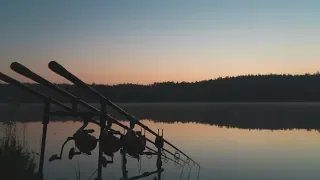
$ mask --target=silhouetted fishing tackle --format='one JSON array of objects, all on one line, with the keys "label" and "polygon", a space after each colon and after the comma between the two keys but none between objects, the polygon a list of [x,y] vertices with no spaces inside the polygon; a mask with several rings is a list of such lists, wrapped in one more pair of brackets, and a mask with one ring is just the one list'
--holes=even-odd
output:
[{"label": "silhouetted fishing tackle", "polygon": [[121,135],[121,133],[117,131],[109,130],[105,129],[102,134],[100,143],[103,153],[104,154],[110,157],[111,157],[111,161],[107,161],[103,156],[103,166],[106,167],[106,164],[109,163],[113,163],[114,153],[118,152],[121,149],[122,145],[121,139],[115,136],[116,134]]},{"label": "silhouetted fishing tackle", "polygon": [[65,144],[71,140],[74,140],[76,148],[80,151],[77,152],[75,148],[71,148],[69,152],[69,156],[68,156],[70,160],[76,155],[84,154],[89,155],[91,155],[91,151],[92,151],[96,148],[98,140],[93,136],[91,134],[95,131],[92,129],[83,129],[87,127],[88,123],[89,122],[85,122],[76,132],[72,137],[68,137],[66,141],[63,144],[59,156],[56,154],[52,155],[49,159],[50,162],[55,160],[59,160],[62,159],[62,155]]},{"label": "silhouetted fishing tackle", "polygon": [[[76,155],[85,154],[89,156],[99,143],[98,171],[97,179],[101,180],[102,174],[101,167],[106,167],[108,163],[113,163],[114,154],[120,150],[122,156],[123,164],[122,162],[123,179],[138,179],[157,174],[156,179],[160,180],[163,176],[162,159],[165,163],[169,160],[182,166],[179,161],[189,164],[191,160],[194,166],[199,167],[197,180],[199,179],[200,169],[200,165],[193,160],[182,151],[163,138],[163,129],[161,135],[153,131],[142,123],[136,118],[119,107],[103,95],[92,88],[68,71],[58,63],[52,61],[48,64],[50,69],[73,83],[81,88],[85,89],[99,97],[101,108],[100,110],[87,103],[78,97],[55,85],[43,78],[17,62],[13,62],[10,67],[14,71],[35,81],[42,85],[58,92],[71,100],[72,107],[67,106],[51,97],[32,89],[6,75],[0,73],[0,79],[8,83],[13,84],[43,99],[45,103],[44,109],[42,137],[39,170],[40,177],[43,177],[43,164],[45,151],[47,127],[50,116],[59,116],[79,117],[83,119],[84,125],[64,142],[61,148],[60,155],[54,154],[49,160],[51,161],[61,159],[65,144],[71,140],[75,140],[75,148],[71,148],[69,152],[69,159],[71,159]],[[150,172],[145,172],[140,175],[128,178],[127,174],[126,165],[127,161],[126,154],[140,161],[140,155],[146,155],[149,159],[153,156],[157,156],[157,160],[156,164],[157,170]],[[130,127],[121,123],[107,113],[107,106],[109,106],[127,118],[130,123]],[[94,137],[91,133],[95,132],[91,129],[85,129],[89,122],[98,125],[100,128],[99,138]],[[112,124],[115,124],[127,130],[127,133],[121,133],[112,129]],[[51,111],[51,103],[61,107],[64,111]],[[144,131],[143,136],[141,131],[133,131],[134,125],[139,125]],[[78,112],[78,105],[85,107],[90,112]],[[146,137],[145,131],[148,131],[151,135],[155,136],[155,140],[153,141]],[[167,145],[176,151],[174,154],[163,146]],[[157,151],[147,146],[147,142],[156,146]],[[107,161],[103,155],[111,157],[111,161]],[[100,116],[99,120],[94,120],[93,117]],[[174,158],[167,157],[167,153]],[[179,156],[186,157],[186,160]],[[190,178],[190,170],[188,178]]]},{"label": "silhouetted fishing tackle", "polygon": [[146,140],[145,135],[142,135],[142,133],[138,131],[135,134],[132,130],[128,130],[126,134],[123,137],[122,135],[123,147],[130,156],[138,160],[140,160],[140,155],[143,155],[146,145]]},{"label": "silhouetted fishing tackle", "polygon": [[122,146],[122,144],[121,139],[115,136],[114,131],[106,130],[105,130],[102,135],[101,145],[103,150],[103,153],[108,156],[113,157],[113,154],[119,151]]},{"label": "silhouetted fishing tackle", "polygon": [[[38,174],[40,179],[42,179],[43,175],[43,167],[45,150],[46,140],[47,127],[49,122],[49,115],[53,113],[50,112],[51,103],[65,110],[70,112],[74,111],[74,105],[73,108],[72,108],[60,102],[55,99],[35,90],[30,88],[24,84],[0,72],[0,79],[8,83],[16,86],[23,89],[32,94],[44,100],[45,105],[44,108],[44,114],[42,122],[43,126],[42,136],[41,145],[41,149],[39,167]],[[93,124],[98,124],[97,122],[92,119],[88,119],[88,117],[83,118],[86,119],[90,122],[95,123]],[[70,114],[74,115],[73,113]]]}]

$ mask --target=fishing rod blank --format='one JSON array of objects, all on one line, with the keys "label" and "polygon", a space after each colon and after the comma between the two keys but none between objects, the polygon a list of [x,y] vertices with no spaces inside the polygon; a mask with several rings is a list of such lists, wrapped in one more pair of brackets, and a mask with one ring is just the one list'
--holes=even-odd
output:
[{"label": "fishing rod blank", "polygon": [[51,102],[52,103],[66,110],[71,110],[71,108],[52,98],[42,93],[30,88],[27,86],[12,78],[0,72],[0,79],[9,84],[12,84],[25,90],[34,95],[39,97],[44,100],[50,100]]},{"label": "fishing rod blank", "polygon": [[[53,98],[46,95],[25,85],[22,83],[0,72],[0,79],[3,80],[3,81],[16,86],[23,89],[32,94],[44,100],[44,101],[48,101],[57,106],[67,111],[72,111],[74,110],[70,107]],[[98,125],[99,123],[97,122],[93,119],[87,121]],[[61,112],[58,111],[54,113],[50,112],[51,113],[57,115],[61,114],[62,115],[65,113]],[[81,114],[85,114],[87,113],[83,113]],[[72,115],[72,113],[69,114]]]},{"label": "fishing rod blank", "polygon": [[[75,101],[81,105],[95,112],[101,112],[98,109],[85,102],[79,98],[68,92],[54,85],[50,82],[46,80],[38,75],[34,73],[27,68],[20,64],[16,62],[15,62],[11,64],[11,69],[18,73],[27,77],[49,88],[53,89],[66,96],[70,98],[74,101]],[[111,119],[114,123],[125,129],[129,129],[128,127],[124,125],[119,122],[114,118],[111,116],[107,114],[107,117]],[[166,142],[174,148],[177,149],[176,147],[171,144],[172,143]],[[172,155],[174,154],[168,151],[169,150],[163,149],[167,152]],[[195,162],[193,163],[196,164],[199,166],[199,170],[200,170],[200,166]],[[150,130],[151,129],[146,128],[146,130]],[[179,150],[183,155],[184,153]],[[153,145],[155,143],[151,141]],[[183,160],[179,157],[178,159],[179,159]],[[164,140],[165,142],[167,141],[165,140]]]},{"label": "fishing rod blank", "polygon": [[[33,72],[29,69],[19,63],[15,62],[14,61],[11,65],[11,69],[16,72],[31,79],[40,84],[49,88],[57,91],[61,94],[77,102],[81,105],[87,108],[92,111],[99,113],[101,111],[87,103],[78,97],[77,97],[65,90],[53,84],[47,80],[37,74]],[[107,116],[112,122],[125,129],[130,129],[125,125],[124,125],[111,116],[107,114]],[[167,152],[172,155],[175,156],[174,154],[169,151],[165,149],[163,150],[166,152]],[[154,142],[147,138],[146,139],[147,141],[153,144],[155,144]],[[181,158],[180,159],[183,161]]]},{"label": "fishing rod blank", "polygon": [[[146,146],[146,150],[147,149],[153,152],[154,153],[158,152]],[[176,162],[174,160],[168,157],[164,157],[173,162]],[[184,166],[178,162],[177,164],[181,166]]]},{"label": "fishing rod blank", "polygon": [[[48,66],[52,71],[63,77],[80,87],[86,89],[92,93],[100,97],[100,99],[104,100],[108,105],[112,107],[116,110],[121,114],[127,117],[127,119],[131,122],[129,123],[133,123],[137,124],[155,136],[159,136],[157,134],[148,127],[143,124],[136,118],[112,102],[106,97],[94,89],[89,86],[81,80],[74,75],[68,71],[61,65],[55,61],[51,61]],[[166,143],[192,161],[200,167],[200,165],[187,155],[184,153],[182,151],[166,140],[164,138],[164,142]]]},{"label": "fishing rod blank", "polygon": [[[125,111],[109,100],[103,95],[94,89],[89,86],[81,80],[67,70],[61,65],[55,61],[51,61],[48,66],[54,72],[65,78],[73,83],[78,86],[82,88],[86,89],[92,93],[100,97],[101,100],[106,101],[107,104],[112,107],[120,113],[127,117],[127,118],[130,122],[130,124],[137,124],[148,131],[149,132],[154,135],[157,136],[157,134],[150,129],[139,121],[139,120],[130,114]],[[198,174],[200,173],[200,165],[183,152],[172,144],[166,140],[164,138],[164,142],[166,143],[185,156],[189,161],[193,161],[193,163],[197,165],[199,169]],[[179,159],[181,159],[180,156]],[[196,178],[199,179],[199,178],[200,177]]]},{"label": "fishing rod blank", "polygon": [[[34,95],[42,99],[47,103],[49,102],[50,103],[54,104],[63,109],[69,111],[73,111],[73,109],[56,100],[55,99],[48,96],[31,88],[12,78],[0,72],[0,79],[6,82],[15,86],[21,88]],[[39,173],[42,177],[43,169],[44,158],[45,148],[46,137],[47,127],[49,121],[48,117],[44,117],[43,124],[42,140],[41,145],[40,161],[39,168]],[[50,113],[51,115],[50,108],[46,106],[44,114],[46,116]],[[87,121],[97,124],[99,123],[95,122],[92,118],[92,120],[89,120]]]},{"label": "fishing rod blank", "polygon": [[[165,151],[165,152],[170,154],[171,155],[176,158],[177,156],[168,150],[164,148],[163,147],[163,151]],[[147,141],[153,144],[154,144],[154,142],[147,138],[146,139]],[[186,163],[183,159],[179,158],[183,163]],[[174,160],[173,162],[175,162]]]},{"label": "fishing rod blank", "polygon": [[[34,81],[44,86],[57,91],[61,94],[69,98],[78,103],[84,107],[94,112],[99,113],[100,113],[100,110],[93,106],[92,106],[84,101],[80,98],[75,96],[67,91],[53,84],[47,80],[35,73],[31,71],[31,70],[17,62],[13,62],[10,67],[11,67],[12,70],[24,76],[29,78]],[[127,130],[130,128],[126,126],[119,122],[113,117],[108,114],[107,113],[107,118],[109,118],[114,123],[123,128]],[[146,140],[154,145],[155,145],[155,143],[149,139],[147,137]],[[171,154],[173,154],[172,153],[165,149],[163,149],[167,152]]]},{"label": "fishing rod blank", "polygon": [[[70,81],[79,87],[85,89],[99,97],[101,101],[102,100],[105,101],[108,105],[112,107],[116,110],[121,114],[127,117],[127,118],[130,122],[130,126],[137,124],[148,131],[149,132],[154,135],[157,136],[157,134],[143,124],[136,118],[122,109],[118,106],[109,100],[108,98],[89,86],[70,72],[63,67],[63,66],[58,63],[54,61],[51,61],[48,65],[49,68],[54,72]],[[182,154],[186,157],[187,157],[187,161],[189,160],[193,161],[194,164],[198,165],[199,170],[198,175],[200,172],[200,165],[179,149],[172,144],[166,140],[164,138],[164,142],[166,143]],[[198,176],[197,180],[198,178],[199,180],[199,175]],[[180,157],[177,159],[181,159]],[[170,154],[174,155],[171,153],[170,153]]]},{"label": "fishing rod blank", "polygon": [[[16,62],[15,62],[11,64],[11,69],[18,73],[27,77],[49,88],[56,90],[60,93],[70,98],[87,108],[91,110],[96,112],[100,112],[101,111],[92,106],[88,104],[79,98],[64,90],[60,88],[36,74],[27,68],[20,64]],[[128,127],[124,125],[119,122],[114,118],[111,116],[107,114],[107,118],[108,117],[116,123],[114,124],[116,124],[124,128],[125,129],[129,129]],[[163,149],[171,154],[173,154],[172,153],[165,149]],[[151,141],[153,145],[155,143]]]},{"label": "fishing rod blank", "polygon": [[[11,65],[11,69],[16,72],[24,76],[29,78],[38,83],[44,86],[57,91],[61,94],[69,98],[78,103],[84,107],[94,112],[99,113],[100,113],[100,110],[93,106],[87,103],[81,99],[65,90],[53,84],[47,80],[38,75],[19,63],[15,62],[14,61]],[[123,128],[127,129],[127,126],[124,125],[119,122],[114,118],[109,115],[106,116],[109,118],[116,124]]]},{"label": "fishing rod blank", "polygon": [[[65,90],[53,84],[47,80],[38,75],[19,63],[15,62],[13,62],[10,67],[11,67],[12,70],[24,76],[29,78],[38,83],[49,88],[57,91],[61,94],[75,101],[84,107],[94,112],[99,113],[100,113],[100,110],[93,106],[87,103],[81,99],[77,97]],[[119,122],[114,118],[107,114],[107,117],[111,119],[113,122],[114,123],[121,127],[125,129],[128,129],[128,127]]]},{"label": "fishing rod blank", "polygon": [[[71,107],[67,106],[60,102],[56,100],[55,99],[48,96],[29,87],[14,79],[0,72],[0,79],[7,83],[12,84],[25,90],[36,96],[41,98],[42,99],[46,101],[47,100],[51,102],[53,104],[57,105],[57,106],[62,108],[68,111],[72,111],[73,110]],[[151,148],[147,146],[146,147],[146,148],[153,152],[157,152]],[[40,163],[40,167],[39,173],[40,171],[41,173],[43,168],[40,168],[41,167],[43,167],[43,163],[41,163]],[[175,161],[173,160],[168,157],[166,157],[167,159],[172,161],[173,162]],[[40,153],[44,155],[44,151],[44,150],[42,150],[43,153]],[[94,123],[99,125],[99,123],[95,122]],[[44,141],[47,138],[43,138]],[[44,161],[42,160],[39,161],[42,162]],[[42,156],[41,156],[42,158],[44,157]],[[92,121],[94,121],[93,119]],[[41,165],[42,164],[42,166]]]},{"label": "fishing rod blank", "polygon": [[81,103],[82,105],[95,111],[101,113],[100,118],[100,128],[99,149],[98,171],[98,178],[99,180],[101,179],[102,169],[102,149],[100,144],[101,136],[102,138],[101,133],[103,132],[105,125],[104,120],[105,122],[106,111],[106,107],[101,105],[101,111],[86,103],[72,94],[66,91],[65,91],[58,87],[54,85],[50,82],[41,77],[27,68],[20,64],[16,62],[11,63],[11,69],[18,73],[27,77],[43,85],[56,90],[59,92],[64,94],[72,98],[73,102]]}]

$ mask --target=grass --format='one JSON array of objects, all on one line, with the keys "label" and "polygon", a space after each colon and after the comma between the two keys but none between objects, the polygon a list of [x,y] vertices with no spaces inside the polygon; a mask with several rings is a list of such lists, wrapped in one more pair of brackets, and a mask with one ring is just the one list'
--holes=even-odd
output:
[{"label": "grass", "polygon": [[16,134],[16,128],[15,123],[10,123],[8,124],[3,124],[0,126],[1,130],[0,135],[0,179],[21,180],[35,180],[35,172],[36,164],[34,158],[34,154],[28,150],[18,138]]}]

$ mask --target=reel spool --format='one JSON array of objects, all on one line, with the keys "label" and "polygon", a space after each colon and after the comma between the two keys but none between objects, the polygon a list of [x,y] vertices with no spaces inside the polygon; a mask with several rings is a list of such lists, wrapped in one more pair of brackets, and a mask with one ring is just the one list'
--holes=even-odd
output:
[{"label": "reel spool", "polygon": [[123,137],[122,135],[123,147],[129,155],[136,159],[140,160],[140,155],[142,155],[145,149],[146,145],[146,139],[145,135],[141,135],[143,134],[139,131],[135,132],[137,133],[135,135],[132,130],[128,130],[126,134]]},{"label": "reel spool", "polygon": [[73,136],[75,143],[76,146],[79,151],[85,154],[90,155],[91,155],[91,151],[95,149],[97,145],[97,141],[98,141],[95,137],[91,135],[89,135],[95,131],[92,129],[89,130],[87,130],[77,131]]},{"label": "reel spool", "polygon": [[116,137],[113,132],[114,131],[106,130],[102,133],[102,135],[101,144],[103,152],[106,155],[113,158],[114,154],[115,153],[119,151],[122,146],[122,142],[121,142],[120,138]]},{"label": "reel spool", "polygon": [[80,128],[77,131],[72,137],[68,137],[66,141],[63,144],[59,156],[56,154],[52,155],[49,159],[49,162],[51,162],[55,160],[61,160],[63,151],[65,145],[68,141],[73,140],[75,141],[75,145],[76,147],[79,151],[77,152],[75,148],[71,148],[69,152],[68,158],[71,160],[75,155],[79,155],[83,153],[89,155],[91,155],[91,151],[95,149],[97,145],[98,140],[93,136],[91,135],[89,135],[95,131],[92,129],[86,130],[84,129],[88,123],[84,123],[84,125]]}]

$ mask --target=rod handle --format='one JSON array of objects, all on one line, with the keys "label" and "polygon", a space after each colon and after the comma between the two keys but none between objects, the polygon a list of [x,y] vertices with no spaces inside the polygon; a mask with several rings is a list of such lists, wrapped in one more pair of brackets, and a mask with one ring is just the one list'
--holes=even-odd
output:
[{"label": "rod handle", "polygon": [[21,64],[17,62],[13,62],[12,64],[11,62],[10,68],[14,71],[18,73],[31,79],[35,79],[33,78],[37,75],[34,73],[29,69]]},{"label": "rod handle", "polygon": [[48,65],[49,69],[50,69],[54,72],[72,82],[78,81],[77,80],[74,75],[73,75],[68,71],[60,64],[55,61],[50,61]]}]

